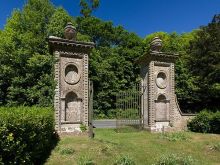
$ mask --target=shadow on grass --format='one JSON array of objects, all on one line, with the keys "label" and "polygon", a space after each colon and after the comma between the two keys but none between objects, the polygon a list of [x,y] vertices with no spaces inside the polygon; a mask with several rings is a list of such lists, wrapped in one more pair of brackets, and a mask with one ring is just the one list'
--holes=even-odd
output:
[{"label": "shadow on grass", "polygon": [[44,151],[35,157],[35,161],[34,159],[33,164],[41,165],[45,164],[47,160],[50,156],[52,152],[55,148],[60,140],[60,138],[57,132],[55,132],[51,138],[48,146],[46,147],[45,145],[44,150]]}]

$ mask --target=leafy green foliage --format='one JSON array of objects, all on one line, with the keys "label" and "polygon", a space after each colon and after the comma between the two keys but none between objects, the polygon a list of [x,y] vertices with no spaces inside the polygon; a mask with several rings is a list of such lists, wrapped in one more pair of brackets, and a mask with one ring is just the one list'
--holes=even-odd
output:
[{"label": "leafy green foliage", "polygon": [[76,26],[76,24],[72,17],[62,8],[60,7],[58,8],[56,8],[55,11],[51,17],[48,24],[47,25],[47,34],[48,36],[53,35],[57,37],[65,38],[64,37],[64,35],[63,30],[67,23],[68,22],[72,22],[73,25]]},{"label": "leafy green foliage", "polygon": [[117,109],[116,115],[118,119],[131,119],[135,120],[136,119],[140,119],[139,109],[127,109],[123,110],[121,109]]},{"label": "leafy green foliage", "polygon": [[[53,56],[49,54],[48,48],[47,37],[51,35],[63,37],[63,30],[67,22],[72,22],[75,26],[76,24],[74,20],[64,9],[60,8],[55,9],[49,0],[29,0],[22,11],[16,10],[12,13],[12,17],[8,21],[4,29],[0,34],[0,64],[1,62],[0,71],[0,105],[26,105],[30,106],[34,105],[45,106],[51,106],[53,102],[53,98],[55,85],[53,71],[53,67],[54,61]],[[78,40],[89,40],[89,37],[78,33]]]},{"label": "leafy green foliage", "polygon": [[97,18],[93,17],[88,17],[86,18],[77,18],[78,29],[82,34],[90,36],[92,41],[96,44],[96,50],[93,50],[90,57],[90,77],[94,84],[94,104],[95,114],[100,114],[108,115],[108,113],[111,109],[115,109],[115,99],[116,95],[119,91],[127,89],[134,85],[138,81],[139,71],[138,65],[133,62],[143,54],[143,45],[142,41],[136,34],[127,32],[124,28],[120,26],[116,27],[113,26],[112,22],[104,22]]},{"label": "leafy green foliage", "polygon": [[191,42],[189,52],[190,56],[188,64],[190,71],[193,76],[198,77],[197,82],[199,89],[196,94],[198,97],[198,102],[201,104],[197,104],[195,108],[200,109],[208,108],[209,109],[219,109],[220,105],[219,101],[220,97],[220,49],[219,51],[220,45],[220,22],[216,20],[206,26],[200,28],[194,40]]},{"label": "leafy green foliage", "polygon": [[80,12],[84,17],[88,17],[91,16],[92,11],[99,7],[100,2],[98,1],[100,0],[80,0],[81,11]]},{"label": "leafy green foliage", "polygon": [[1,103],[3,104],[16,105],[20,104],[29,105],[33,105],[37,104],[45,106],[51,105],[54,88],[53,89],[54,84],[52,76],[53,70],[52,71],[53,60],[52,56],[48,53],[46,37],[47,35],[46,30],[48,22],[54,11],[54,9],[49,0],[29,0],[27,4],[24,7],[22,11],[15,10],[12,14],[12,17],[8,21],[2,33],[2,36],[0,40],[0,56],[1,62],[0,73]]},{"label": "leafy green foliage", "polygon": [[169,52],[179,52],[179,58],[176,63],[176,92],[181,108],[184,112],[196,112],[208,107],[208,109],[219,109],[220,80],[219,60],[220,30],[219,15],[216,15],[212,23],[198,30],[183,34],[159,32],[155,33],[149,35],[143,40],[135,34],[127,31],[121,26],[113,26],[113,22],[105,21],[90,16],[91,11],[99,6],[99,0],[80,0],[81,10],[85,9],[84,17],[79,17],[75,20],[62,8],[56,8],[51,4],[49,0],[28,0],[26,4],[22,10],[14,10],[11,17],[8,20],[4,30],[0,30],[0,105],[26,105],[51,106],[53,102],[53,98],[55,83],[53,79],[53,67],[54,61],[53,56],[49,54],[46,38],[50,35],[63,37],[63,29],[67,22],[71,22],[76,26],[78,31],[77,40],[82,41],[93,41],[96,45],[96,49],[93,50],[90,57],[90,77],[94,84],[94,110],[96,115],[100,113],[102,117],[113,115],[112,110],[116,108],[116,102],[115,97],[118,92],[125,90],[133,86],[139,81],[139,67],[134,61],[143,54],[144,50],[149,51],[149,43],[153,37],[158,36],[163,40],[163,47],[162,51]]},{"label": "leafy green foliage", "polygon": [[215,133],[220,134],[220,111],[216,111],[218,112],[213,113],[212,118],[210,122],[211,130],[212,133]]},{"label": "leafy green foliage", "polygon": [[201,112],[193,119],[188,123],[188,128],[192,131],[206,133],[210,132],[210,124],[209,124],[211,117],[210,113],[206,111],[202,111],[204,112]]},{"label": "leafy green foliage", "polygon": [[[55,9],[55,11],[51,17],[49,23],[47,25],[47,36],[51,36],[52,35],[58,37],[64,38],[64,32],[63,34],[64,28],[68,22],[71,22],[73,25],[77,27],[76,22],[73,17],[70,16],[63,8],[59,7]],[[83,35],[80,33],[78,33],[77,36],[77,40],[80,41],[89,41],[91,40],[89,36]]]},{"label": "leafy green foliage", "polygon": [[47,157],[51,150],[54,146],[58,140],[54,130],[54,124],[53,111],[49,108],[24,107],[12,108],[5,108],[1,107],[0,110],[0,153],[1,153],[0,157],[2,162],[6,164],[33,164],[31,163],[37,164],[42,163]]},{"label": "leafy green foliage", "polygon": [[220,111],[213,113],[215,112],[209,112],[206,110],[201,112],[194,118],[189,122],[188,123],[187,127],[188,125],[189,130],[196,132],[209,133],[215,133],[220,134]]},{"label": "leafy green foliage", "polygon": [[95,85],[95,101],[94,105],[96,113],[101,113],[107,115],[110,110],[115,108],[115,96],[118,91],[128,88],[137,81],[139,71],[138,66],[134,64],[134,60],[142,54],[143,50],[142,40],[138,36],[133,33],[129,33],[120,26],[116,27],[110,22],[105,22],[99,19],[93,17],[83,18],[79,17],[76,22],[64,9],[60,8],[55,9],[48,1],[36,0],[29,0],[22,11],[15,11],[12,15],[1,34],[0,53],[1,58],[0,77],[0,104],[5,105],[33,105],[48,106],[52,105],[54,87],[53,76],[53,65],[54,61],[52,56],[48,52],[48,47],[45,39],[50,35],[63,37],[63,28],[67,22],[72,22],[77,28],[79,32],[77,38],[81,41],[94,41],[97,45],[97,49],[92,52],[90,60],[90,76]]}]

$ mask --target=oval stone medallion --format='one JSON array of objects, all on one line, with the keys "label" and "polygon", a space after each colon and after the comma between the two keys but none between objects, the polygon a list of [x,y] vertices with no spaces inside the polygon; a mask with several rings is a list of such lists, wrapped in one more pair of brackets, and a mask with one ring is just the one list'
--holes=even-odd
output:
[{"label": "oval stone medallion", "polygon": [[156,84],[159,88],[163,89],[166,88],[167,84],[167,77],[165,73],[164,72],[159,72],[157,75],[156,80]]},{"label": "oval stone medallion", "polygon": [[72,85],[78,83],[79,79],[80,79],[79,72],[79,71],[76,65],[72,64],[70,64],[66,66],[65,71],[65,80],[67,83]]}]

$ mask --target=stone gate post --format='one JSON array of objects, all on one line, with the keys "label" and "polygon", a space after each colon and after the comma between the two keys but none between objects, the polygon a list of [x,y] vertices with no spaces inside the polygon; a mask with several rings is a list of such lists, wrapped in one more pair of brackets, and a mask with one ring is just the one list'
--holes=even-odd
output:
[{"label": "stone gate post", "polygon": [[74,26],[69,22],[65,28],[64,35],[65,39],[52,36],[49,37],[49,45],[51,53],[55,56],[55,67],[54,65],[55,72],[55,76],[56,86],[55,93],[54,102],[56,129],[59,133],[68,132],[80,132],[80,123],[88,127],[88,103],[89,105],[88,94],[89,85],[88,78],[88,64],[89,54],[94,46],[94,43],[88,42],[80,42],[76,41],[76,30]]},{"label": "stone gate post", "polygon": [[143,98],[143,102],[144,122],[144,127],[152,131],[160,131],[165,128],[171,127],[174,123],[174,119],[175,97],[174,66],[175,61],[178,57],[177,54],[165,53],[160,51],[162,46],[162,41],[156,36],[151,43],[151,51],[143,55],[139,61],[141,65],[141,71],[142,85],[148,88],[144,91]]}]

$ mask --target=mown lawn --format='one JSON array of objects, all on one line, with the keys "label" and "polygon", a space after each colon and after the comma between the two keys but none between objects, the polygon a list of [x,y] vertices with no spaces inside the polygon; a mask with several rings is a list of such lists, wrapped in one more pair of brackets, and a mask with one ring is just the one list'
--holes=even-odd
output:
[{"label": "mown lawn", "polygon": [[161,156],[165,156],[170,154],[174,154],[182,157],[186,157],[191,156],[191,158],[195,164],[203,165],[215,165],[220,164],[220,135],[212,134],[203,134],[187,132],[183,133],[168,134],[164,135],[160,134],[154,134],[144,131],[138,132],[116,133],[114,129],[95,129],[95,139],[89,139],[85,136],[62,136],[60,141],[56,148],[53,151],[50,157],[45,164],[50,165],[69,165],[86,164],[85,161],[89,165],[95,164],[100,165],[113,165],[116,161],[122,157],[129,158],[133,160],[136,165],[150,165],[156,163]]}]

